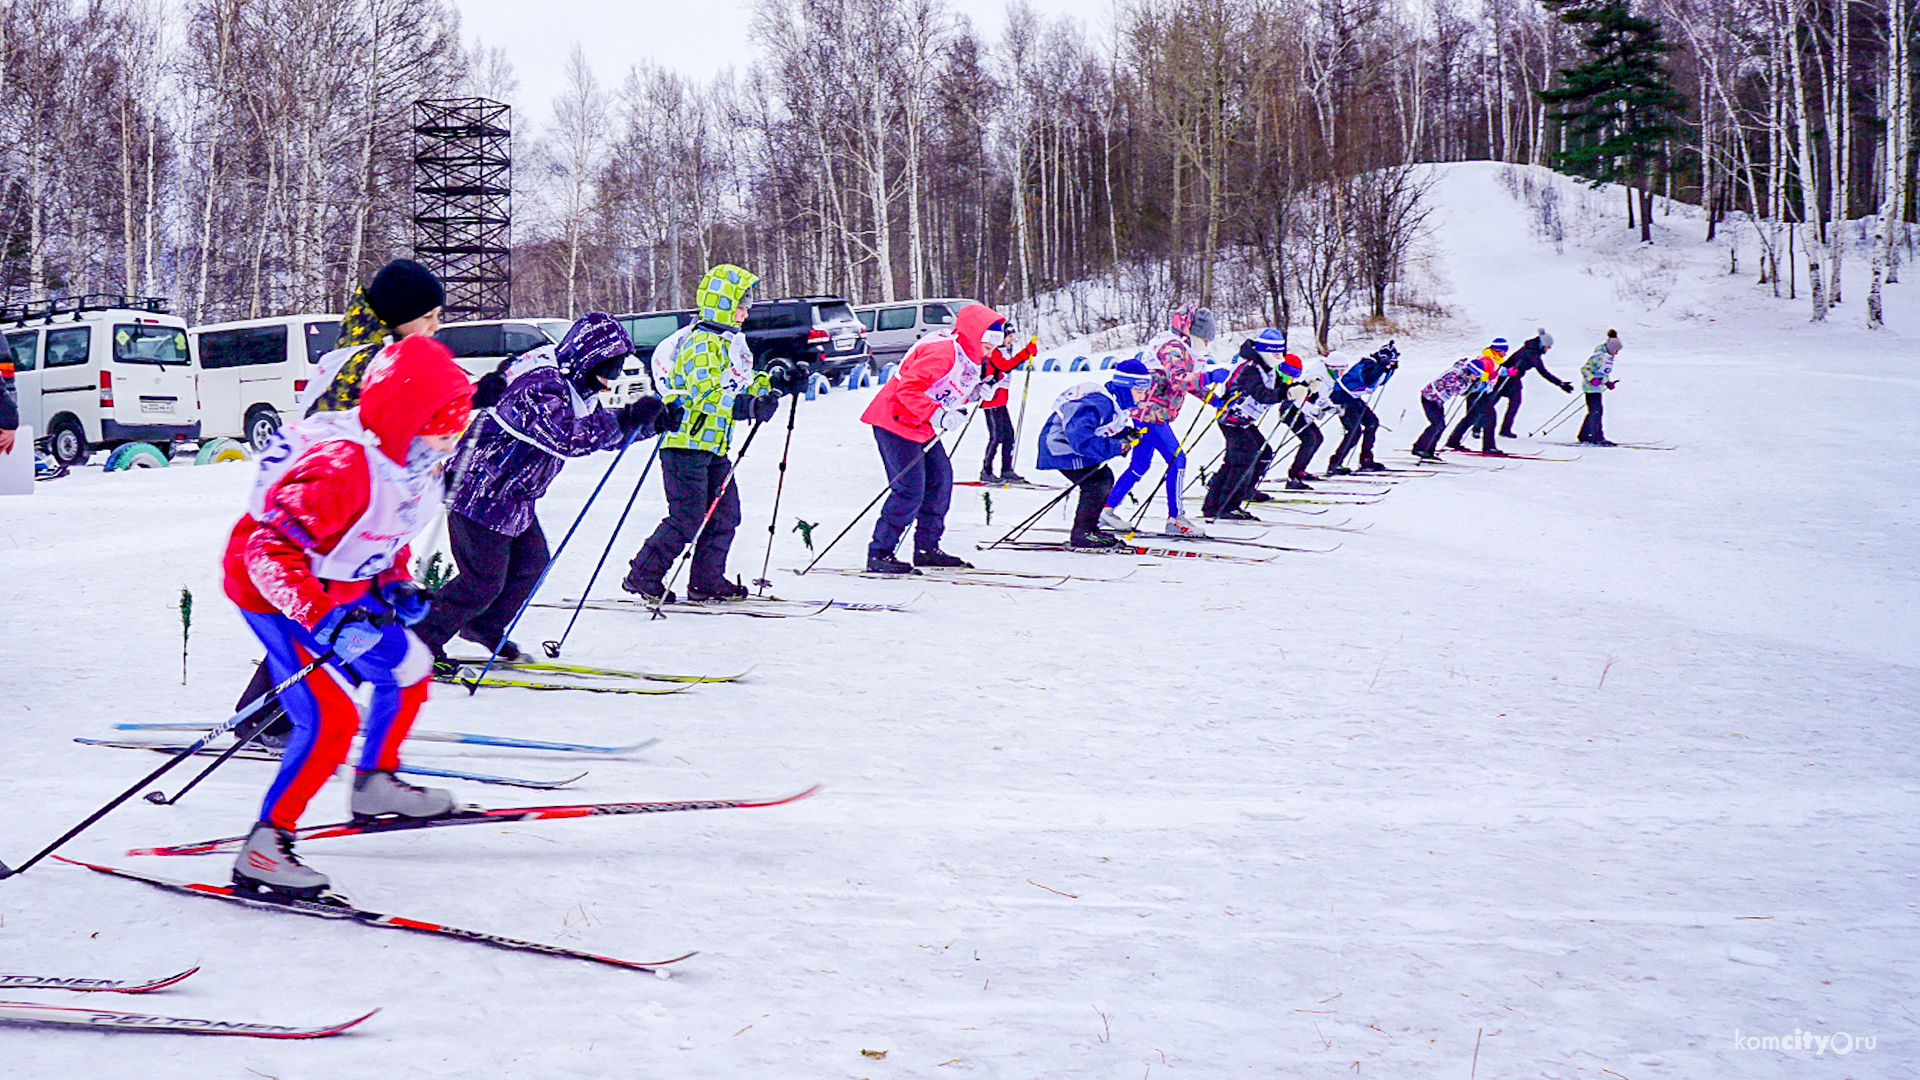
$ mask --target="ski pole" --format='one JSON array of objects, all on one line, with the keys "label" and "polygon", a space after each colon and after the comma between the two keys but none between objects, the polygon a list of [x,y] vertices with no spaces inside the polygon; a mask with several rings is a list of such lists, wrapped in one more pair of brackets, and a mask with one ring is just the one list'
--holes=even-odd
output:
[{"label": "ski pole", "polygon": [[556,659],[580,614],[623,526],[659,454],[662,438],[655,442],[654,448],[620,515],[603,551],[559,639],[541,642],[543,653],[551,659]]},{"label": "ski pole", "polygon": [[686,548],[676,560],[663,583],[661,595],[658,602],[651,607],[651,618],[656,619],[664,617],[663,608],[671,585],[677,578],[680,568],[689,562],[707,525],[732,486],[739,463],[743,460],[763,424],[756,420],[749,429],[747,437],[742,443],[738,454],[733,457],[729,464],[718,492],[711,501],[699,525],[692,536],[688,538]]},{"label": "ski pole", "polygon": [[1561,422],[1576,406],[1584,404],[1582,396],[1574,395],[1572,399],[1549,419],[1541,428],[1529,433],[1528,437],[1532,438],[1549,432]]},{"label": "ski pole", "polygon": [[601,491],[611,478],[639,431],[637,426],[628,432],[608,469],[590,494],[588,499],[554,551],[529,592],[496,643],[480,673],[468,686],[470,696],[475,693],[497,659],[501,647],[509,638],[553,567],[582,523]]},{"label": "ski pole", "polygon": [[210,774],[229,760],[243,748],[253,742],[268,726],[267,721],[253,727],[217,756],[215,760],[183,786],[170,798],[157,788],[146,793],[145,800],[155,805],[166,806],[175,804]]},{"label": "ski pole", "polygon": [[[826,554],[876,505],[891,491],[894,484],[925,457],[934,447],[941,444],[937,437],[923,446],[918,456],[890,478],[887,483],[823,549],[803,568],[797,572],[801,575],[811,571]],[[972,421],[974,414],[970,412],[954,443],[956,448]]]},{"label": "ski pole", "polygon": [[1044,515],[1068,496],[1079,492],[1079,485],[1072,484],[1030,515],[1002,537],[985,546],[990,549],[1012,541],[1027,530]]},{"label": "ski pole", "polygon": [[1037,360],[1037,337],[1031,343],[1034,347],[1033,354],[1024,361],[1026,368],[1024,376],[1019,410],[1015,425],[1013,455],[1017,473],[1018,448],[1024,428],[1024,418],[1033,371]]},{"label": "ski pole", "polygon": [[4,879],[24,872],[82,832],[172,769],[251,716],[270,698],[288,690],[324,664],[334,660],[333,649],[328,649],[264,694],[256,698],[228,719],[217,725],[134,784],[102,806],[19,866],[11,868],[0,862],[0,879]]},{"label": "ski pole", "polygon": [[782,498],[790,451],[797,415],[799,394],[792,394],[782,455],[778,465],[778,475],[775,498],[768,528],[769,535],[761,575],[755,580],[755,587],[763,593],[773,584],[768,577],[772,547],[775,539],[779,509]]}]

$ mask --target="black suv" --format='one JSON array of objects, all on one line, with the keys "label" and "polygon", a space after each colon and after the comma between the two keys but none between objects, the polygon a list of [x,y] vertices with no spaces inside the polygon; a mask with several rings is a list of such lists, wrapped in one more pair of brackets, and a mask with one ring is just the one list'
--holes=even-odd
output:
[{"label": "black suv", "polygon": [[826,296],[755,300],[743,328],[757,369],[765,369],[776,357],[804,363],[812,370],[836,381],[851,369],[871,361],[871,352],[865,339],[865,328],[844,298]]}]

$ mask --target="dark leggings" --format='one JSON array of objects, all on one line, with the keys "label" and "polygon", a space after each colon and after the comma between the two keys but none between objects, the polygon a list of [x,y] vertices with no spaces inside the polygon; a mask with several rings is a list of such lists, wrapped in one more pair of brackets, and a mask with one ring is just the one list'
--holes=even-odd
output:
[{"label": "dark leggings", "polygon": [[1014,472],[1015,447],[1015,434],[1008,408],[1004,406],[985,407],[981,410],[987,421],[988,439],[982,469],[983,473],[992,472],[995,453],[999,452],[1001,459],[1000,474],[1010,474]]},{"label": "dark leggings", "polygon": [[1060,470],[1064,476],[1079,488],[1072,530],[1075,535],[1097,531],[1099,516],[1114,482],[1114,474],[1107,465],[1102,464],[1084,468]]},{"label": "dark leggings", "polygon": [[1446,427],[1445,406],[1423,395],[1420,400],[1425,414],[1428,420],[1428,426],[1417,439],[1413,447],[1413,453],[1425,455],[1433,454]]},{"label": "dark leggings", "polygon": [[1217,470],[1209,481],[1202,509],[1203,516],[1212,518],[1239,507],[1265,472],[1272,459],[1272,450],[1254,424],[1222,424],[1220,428],[1226,443],[1224,456]]},{"label": "dark leggings", "polygon": [[1603,425],[1603,394],[1598,392],[1587,392],[1585,396],[1588,411],[1581,427],[1578,439],[1583,442],[1596,442],[1604,440]]},{"label": "dark leggings", "polygon": [[1466,409],[1447,440],[1450,449],[1462,449],[1461,442],[1469,427],[1479,431],[1482,442],[1482,449],[1489,452],[1496,449],[1495,438],[1496,431],[1494,414],[1496,393],[1492,392],[1467,395]]},{"label": "dark leggings", "polygon": [[1329,467],[1340,466],[1358,443],[1360,450],[1360,462],[1365,465],[1374,461],[1374,448],[1379,426],[1378,418],[1367,405],[1349,396],[1347,401],[1341,404],[1341,420],[1344,431],[1343,437],[1333,453],[1329,463]]}]

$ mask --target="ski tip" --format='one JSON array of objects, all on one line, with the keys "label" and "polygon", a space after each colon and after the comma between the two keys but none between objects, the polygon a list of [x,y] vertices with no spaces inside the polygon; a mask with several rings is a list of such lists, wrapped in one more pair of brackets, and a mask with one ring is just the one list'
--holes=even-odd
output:
[{"label": "ski tip", "polygon": [[127,993],[143,993],[166,988],[178,984],[201,970],[201,965],[196,965],[168,978],[140,986],[127,988],[119,992]]},{"label": "ski tip", "polygon": [[332,1028],[322,1029],[315,1033],[316,1036],[325,1036],[341,1033],[359,1025],[379,1013],[381,1009],[377,1007],[362,1015]]},{"label": "ski tip", "polygon": [[805,799],[819,792],[823,788],[823,784],[814,784],[808,788],[795,794],[786,797],[768,801],[761,805],[768,806],[785,805]]}]

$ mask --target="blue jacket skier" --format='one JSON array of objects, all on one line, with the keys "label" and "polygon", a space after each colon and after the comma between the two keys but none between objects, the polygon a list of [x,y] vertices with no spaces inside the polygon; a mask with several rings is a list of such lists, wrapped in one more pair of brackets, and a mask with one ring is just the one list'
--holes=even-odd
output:
[{"label": "blue jacket skier", "polygon": [[1398,352],[1394,342],[1390,340],[1385,346],[1349,367],[1335,380],[1329,395],[1331,402],[1341,410],[1340,417],[1344,433],[1325,470],[1328,475],[1347,475],[1352,471],[1343,464],[1346,455],[1359,445],[1359,471],[1383,471],[1385,467],[1374,460],[1374,447],[1380,422],[1366,399],[1378,392],[1397,370]]},{"label": "blue jacket skier", "polygon": [[1100,549],[1115,546],[1120,542],[1100,528],[1100,515],[1115,480],[1107,461],[1127,453],[1130,442],[1141,434],[1130,412],[1138,405],[1135,395],[1149,380],[1145,375],[1117,371],[1105,384],[1089,382],[1071,387],[1057,399],[1040,432],[1037,459],[1039,468],[1060,470],[1080,490],[1069,542],[1071,546]]}]

